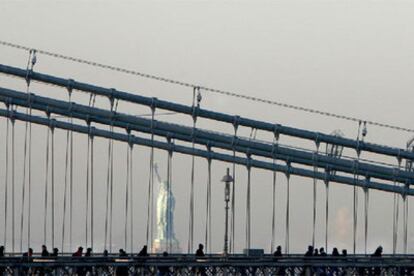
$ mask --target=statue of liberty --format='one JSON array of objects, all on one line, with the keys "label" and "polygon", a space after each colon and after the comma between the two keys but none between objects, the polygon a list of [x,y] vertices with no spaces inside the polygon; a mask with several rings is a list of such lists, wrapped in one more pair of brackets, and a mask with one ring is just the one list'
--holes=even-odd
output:
[{"label": "statue of liberty", "polygon": [[153,242],[153,249],[155,253],[161,253],[165,251],[172,253],[178,253],[182,250],[180,250],[178,241],[175,237],[174,226],[174,217],[175,199],[173,195],[169,185],[168,180],[162,180],[159,173],[157,164],[154,164],[154,168],[158,183],[159,183],[159,189],[156,202],[156,225],[157,233],[156,238]]}]

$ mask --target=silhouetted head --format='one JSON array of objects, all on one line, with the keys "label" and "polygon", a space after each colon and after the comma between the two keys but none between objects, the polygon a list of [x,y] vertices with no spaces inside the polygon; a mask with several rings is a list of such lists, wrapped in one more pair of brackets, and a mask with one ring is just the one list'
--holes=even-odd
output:
[{"label": "silhouetted head", "polygon": [[30,249],[29,247],[28,252],[31,256],[33,253],[33,249],[31,248]]},{"label": "silhouetted head", "polygon": [[308,251],[313,252],[313,246],[311,245],[308,246]]},{"label": "silhouetted head", "polygon": [[378,256],[382,255],[383,250],[382,246],[378,246],[377,249],[376,249],[374,254],[377,256]]},{"label": "silhouetted head", "polygon": [[108,250],[105,249],[103,252],[103,256],[107,257],[108,255]]},{"label": "silhouetted head", "polygon": [[203,250],[204,247],[203,244],[200,243],[198,246],[199,249],[202,250]]},{"label": "silhouetted head", "polygon": [[319,250],[319,252],[322,252],[320,253],[324,252],[324,247],[321,247]]},{"label": "silhouetted head", "polygon": [[47,247],[44,245],[42,245],[42,249],[43,251],[47,250]]},{"label": "silhouetted head", "polygon": [[0,252],[4,252],[5,251],[5,247],[4,246],[0,246]]},{"label": "silhouetted head", "polygon": [[92,252],[92,248],[87,248],[87,252],[90,253]]},{"label": "silhouetted head", "polygon": [[58,248],[53,248],[53,252],[56,254],[58,254],[59,251]]},{"label": "silhouetted head", "polygon": [[277,251],[281,251],[281,249],[282,249],[280,245],[278,246],[277,247]]},{"label": "silhouetted head", "polygon": [[347,255],[347,251],[348,250],[344,249],[342,250],[342,254],[346,256]]},{"label": "silhouetted head", "polygon": [[167,257],[168,256],[168,252],[166,251],[163,252],[163,257]]},{"label": "silhouetted head", "polygon": [[81,252],[83,252],[83,247],[78,247],[78,251]]}]

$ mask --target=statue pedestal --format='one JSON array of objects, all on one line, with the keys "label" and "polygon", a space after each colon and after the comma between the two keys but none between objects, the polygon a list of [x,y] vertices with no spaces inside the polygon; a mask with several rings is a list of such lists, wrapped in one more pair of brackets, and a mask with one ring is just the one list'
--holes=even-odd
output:
[{"label": "statue pedestal", "polygon": [[[170,241],[169,241],[165,239],[162,240],[158,239],[154,239],[152,247],[153,253],[162,253],[165,251],[169,253],[169,254],[180,253],[181,253],[181,250],[179,246],[178,240],[174,239]],[[170,249],[171,247],[171,251]]]}]

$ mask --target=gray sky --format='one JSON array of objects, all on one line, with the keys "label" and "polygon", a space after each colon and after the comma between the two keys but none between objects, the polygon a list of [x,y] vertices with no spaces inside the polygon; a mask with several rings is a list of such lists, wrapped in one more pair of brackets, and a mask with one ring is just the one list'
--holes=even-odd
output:
[{"label": "gray sky", "polygon": [[[411,128],[414,57],[414,4],[409,1],[129,1],[4,1],[0,1],[0,39],[28,46],[175,79],[263,98]],[[40,54],[35,70],[149,96],[190,104],[192,99],[192,89],[170,85],[55,59]],[[339,128],[349,137],[356,137],[357,124],[217,95],[203,93],[202,107],[239,115],[328,133]],[[271,172],[253,171],[252,246],[269,250],[271,226]],[[311,238],[311,204],[312,180],[293,177],[291,183],[292,200],[291,251],[303,252]],[[351,248],[352,188],[333,183],[331,187],[330,234],[330,249],[334,246]],[[392,196],[374,190],[371,194],[369,250],[383,243],[386,252],[391,250],[392,220]],[[134,150],[135,208],[135,250],[143,245],[145,238],[146,190],[148,178],[149,150],[138,147]],[[191,159],[175,154],[173,188],[177,199],[176,214],[176,233],[183,249],[187,249],[189,170]],[[84,177],[86,137],[76,135],[76,199],[74,246],[84,242]],[[42,222],[46,129],[34,126],[35,157],[33,177],[34,187],[33,216]],[[106,163],[106,141],[97,139],[96,221],[95,249],[102,250]],[[215,163],[213,167],[213,251],[220,251],[222,246],[224,206],[220,179],[225,170],[225,164]],[[124,195],[125,177],[125,144],[116,146],[117,198],[115,236],[116,247],[123,246],[123,207],[121,200]],[[204,242],[206,160],[197,160],[195,243]],[[238,167],[236,250],[244,248],[246,169]],[[402,147],[412,135],[369,126],[367,141]],[[278,243],[284,245],[285,177],[278,174]],[[28,53],[0,46],[0,62],[24,68]],[[318,225],[317,244],[322,246],[324,236],[324,184],[318,183]],[[35,93],[66,99],[67,95],[63,90],[34,83],[31,90]],[[0,166],[0,183],[4,183],[4,140],[5,120],[0,120]],[[24,91],[26,85],[23,81],[0,76],[0,85]],[[58,162],[64,165],[65,133],[57,130]],[[201,127],[232,133],[232,126],[199,120]],[[149,113],[149,109],[121,103],[120,110],[133,114]],[[42,244],[42,223],[33,226],[33,247]],[[17,162],[21,173],[23,130],[24,125],[20,122],[17,131],[20,141]],[[62,199],[64,167],[58,166],[57,197]],[[159,119],[191,124],[191,117],[166,116]],[[282,137],[282,142],[314,149],[314,145]],[[156,158],[162,170],[166,170],[166,153],[157,151]],[[74,95],[75,101],[86,103],[89,97],[78,93]],[[363,250],[362,222],[359,228],[358,249]],[[20,203],[21,178],[20,174],[15,182]],[[60,247],[61,219],[58,219],[57,238]],[[98,99],[98,106],[107,107],[107,100]],[[258,139],[269,139],[269,135],[258,132]],[[249,135],[250,129],[239,129],[242,135]],[[56,213],[62,213],[59,199]],[[364,195],[360,192],[360,207]],[[359,221],[363,220],[361,207]],[[2,196],[0,206],[4,205]]]}]

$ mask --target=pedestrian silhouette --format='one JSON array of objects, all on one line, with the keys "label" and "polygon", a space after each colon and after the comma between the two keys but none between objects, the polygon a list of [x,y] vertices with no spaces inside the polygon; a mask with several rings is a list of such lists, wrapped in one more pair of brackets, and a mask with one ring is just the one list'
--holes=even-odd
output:
[{"label": "pedestrian silhouette", "polygon": [[123,249],[119,249],[119,257],[126,257],[127,255],[127,254]]},{"label": "pedestrian silhouette", "polygon": [[278,246],[277,246],[276,250],[273,255],[275,257],[281,257],[282,255],[282,249],[280,245]]},{"label": "pedestrian silhouette", "polygon": [[345,257],[347,256],[347,251],[348,250],[344,249],[342,251],[342,256]]},{"label": "pedestrian silhouette", "polygon": [[85,257],[91,257],[92,249],[93,248],[87,248],[85,255]]},{"label": "pedestrian silhouette", "polygon": [[319,256],[319,253],[317,248],[315,248],[314,251],[314,256]]},{"label": "pedestrian silhouette", "polygon": [[382,257],[382,254],[383,250],[382,246],[378,246],[374,253],[370,256],[375,257]]},{"label": "pedestrian silhouette", "polygon": [[105,249],[103,252],[103,257],[108,257],[108,250]]},{"label": "pedestrian silhouette", "polygon": [[198,257],[204,257],[205,255],[203,250],[204,248],[203,244],[200,243],[197,250],[196,249],[196,254],[194,254]]},{"label": "pedestrian silhouette", "polygon": [[27,253],[26,251],[23,255],[23,257],[32,257],[33,255],[33,249],[31,248],[29,248]]},{"label": "pedestrian silhouette", "polygon": [[339,253],[337,248],[335,248],[337,247],[333,248],[332,255],[333,256],[337,257],[338,255],[339,257]]},{"label": "pedestrian silhouette", "polygon": [[147,251],[147,245],[143,246],[143,247],[139,253],[138,256],[143,257],[148,257],[149,255]]},{"label": "pedestrian silhouette", "polygon": [[319,250],[320,256],[327,256],[327,254],[324,249],[324,247],[321,247]]},{"label": "pedestrian silhouette", "polygon": [[50,255],[53,257],[58,257],[59,250],[57,249],[59,248],[53,248],[53,253]]},{"label": "pedestrian silhouette", "polygon": [[44,257],[48,257],[50,255],[48,251],[46,246],[44,245],[42,245],[42,249],[41,256]]},{"label": "pedestrian silhouette", "polygon": [[83,253],[83,247],[78,247],[77,251],[72,254],[73,257],[81,257]]},{"label": "pedestrian silhouette", "polygon": [[305,257],[308,257],[313,256],[313,246],[309,245],[308,248],[308,249],[305,254]]}]

